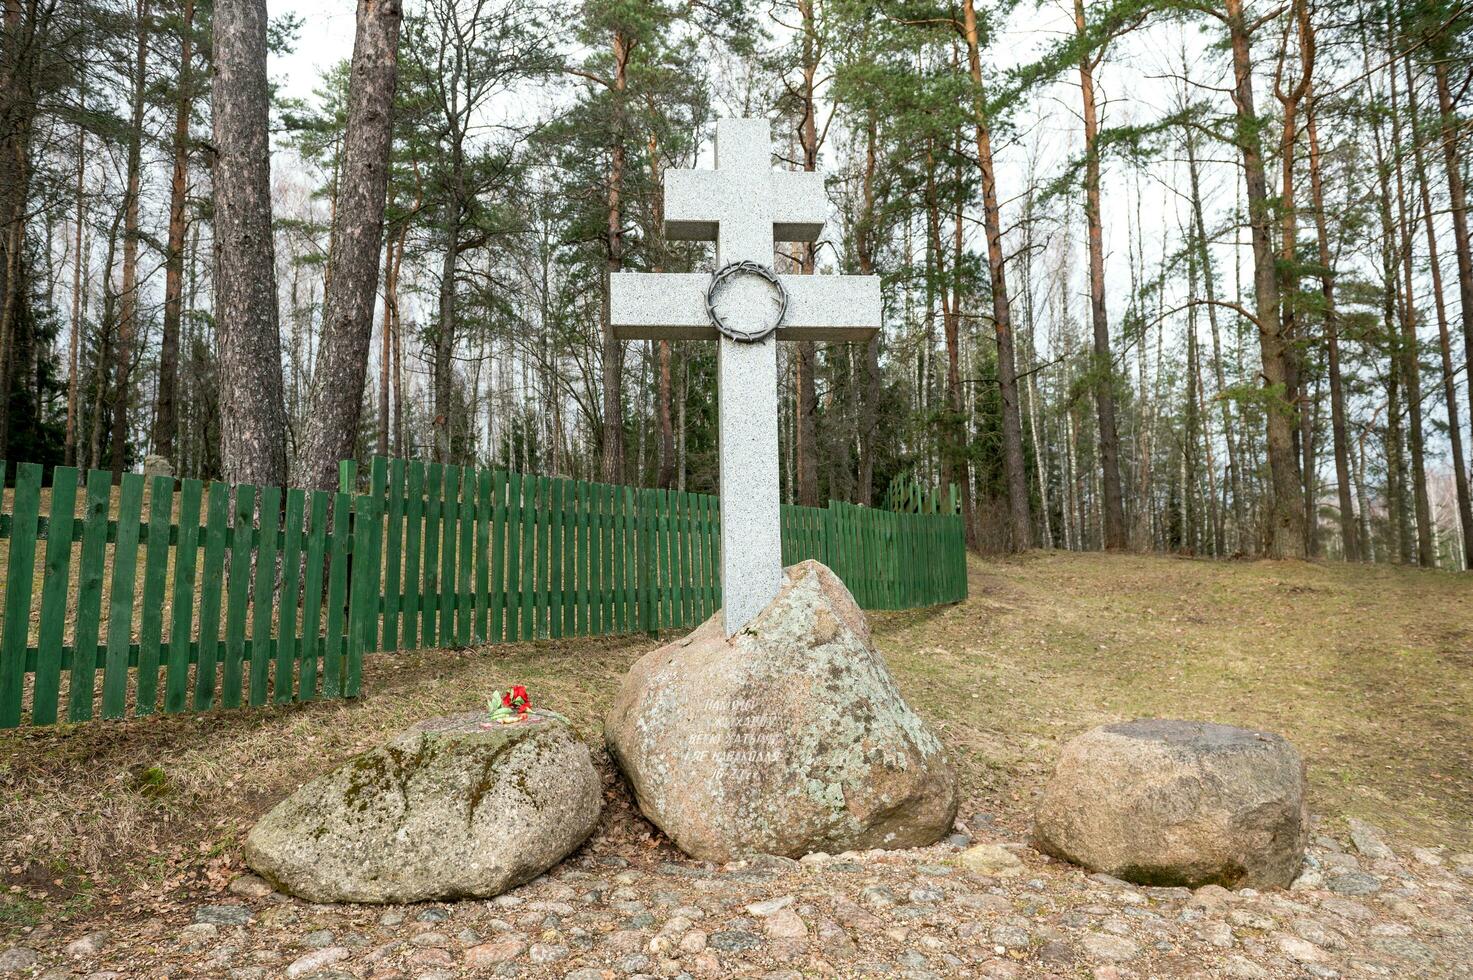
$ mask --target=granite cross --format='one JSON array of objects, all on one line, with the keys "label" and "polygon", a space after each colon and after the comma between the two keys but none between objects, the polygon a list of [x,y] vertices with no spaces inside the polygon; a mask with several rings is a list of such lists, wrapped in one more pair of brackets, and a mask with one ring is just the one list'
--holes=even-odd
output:
[{"label": "granite cross", "polygon": [[820,238],[828,207],[821,173],[772,170],[770,129],[766,119],[725,119],[716,125],[716,166],[714,170],[668,170],[665,176],[665,233],[670,239],[716,241],[716,274],[619,273],[611,276],[610,323],[616,339],[717,339],[718,441],[724,626],[728,637],[741,629],[777,595],[782,582],[780,522],[776,340],[868,340],[880,327],[881,305],[878,277],[777,275],[771,269],[776,241],[812,242]]}]

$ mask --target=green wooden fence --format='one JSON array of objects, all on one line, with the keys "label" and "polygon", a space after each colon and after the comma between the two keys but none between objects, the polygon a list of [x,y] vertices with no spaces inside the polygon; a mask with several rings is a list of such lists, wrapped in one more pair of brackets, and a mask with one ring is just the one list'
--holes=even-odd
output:
[{"label": "green wooden fence", "polygon": [[[358,494],[356,466],[344,463],[339,493],[240,486],[128,474],[115,489],[108,472],[57,467],[45,489],[40,465],[16,465],[0,516],[0,545],[5,555],[3,625],[0,629],[0,728],[51,723],[358,695],[364,652],[687,628],[720,608],[718,501],[710,496],[376,457]],[[826,508],[783,507],[782,544],[785,564],[815,557],[835,569],[865,608],[892,610],[959,600],[967,593],[961,520],[953,514],[896,513],[833,502]]]}]

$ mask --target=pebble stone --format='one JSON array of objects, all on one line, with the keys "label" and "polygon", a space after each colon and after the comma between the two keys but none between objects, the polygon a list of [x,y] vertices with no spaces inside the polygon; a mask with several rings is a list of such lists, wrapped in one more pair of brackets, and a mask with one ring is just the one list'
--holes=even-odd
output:
[{"label": "pebble stone", "polygon": [[67,944],[63,952],[67,957],[75,959],[83,959],[97,956],[107,944],[110,934],[106,931],[95,931]]},{"label": "pebble stone", "polygon": [[328,947],[312,951],[294,960],[286,969],[286,975],[291,978],[302,977],[314,973],[334,964],[347,959],[351,956],[351,951],[343,947]]},{"label": "pebble stone", "polygon": [[763,943],[762,938],[750,932],[742,930],[726,930],[710,935],[708,942],[711,947],[723,952],[736,953],[745,952],[759,948]]},{"label": "pebble stone", "polygon": [[[418,907],[312,906],[279,896],[211,902],[135,923],[110,919],[110,935],[80,922],[70,933],[43,926],[0,956],[0,979],[82,980],[90,967],[106,980],[109,951],[126,950],[126,978],[196,975],[245,980],[425,980],[460,976],[591,979],[766,977],[823,974],[840,977],[946,978],[968,976],[1008,980],[1091,975],[1099,980],[1143,978],[1390,978],[1455,975],[1473,948],[1473,894],[1450,851],[1439,850],[1443,865],[1417,859],[1407,847],[1405,865],[1312,845],[1308,868],[1324,872],[1325,885],[1288,891],[1136,888],[1022,851],[1029,875],[997,876],[944,860],[958,853],[945,842],[917,852],[862,852],[795,862],[760,859],[720,866],[677,860],[616,862],[576,857],[549,875],[496,900]],[[1353,895],[1328,885],[1353,876],[1368,877],[1376,889]],[[240,892],[222,885],[221,897]]]},{"label": "pebble stone", "polygon": [[205,905],[197,908],[194,917],[195,923],[223,926],[241,926],[250,922],[255,916],[254,912],[247,906],[235,904],[222,904],[218,905]]},{"label": "pebble stone", "polygon": [[1361,896],[1373,894],[1381,890],[1381,882],[1373,875],[1360,871],[1350,871],[1339,874],[1332,875],[1329,880],[1328,887],[1331,891],[1344,895]]},{"label": "pebble stone", "polygon": [[0,952],[0,974],[13,974],[30,970],[40,962],[40,956],[35,950],[25,947],[16,946]]}]

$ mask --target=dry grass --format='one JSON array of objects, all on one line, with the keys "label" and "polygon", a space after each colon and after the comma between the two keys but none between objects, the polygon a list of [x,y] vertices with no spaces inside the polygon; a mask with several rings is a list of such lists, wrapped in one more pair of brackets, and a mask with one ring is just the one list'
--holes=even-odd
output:
[{"label": "dry grass", "polygon": [[1473,582],[1466,576],[1406,569],[1272,562],[1213,562],[1167,558],[1054,553],[994,563],[973,563],[968,602],[935,613],[905,614],[881,625],[881,644],[924,710],[941,719],[963,758],[972,792],[992,799],[1006,816],[1026,820],[1026,798],[1048,773],[1060,741],[1096,724],[1144,715],[1198,719],[1269,729],[1290,737],[1309,763],[1312,810],[1330,816],[1353,815],[1376,821],[1413,843],[1443,843],[1467,850],[1473,841],[1473,657]]},{"label": "dry grass", "polygon": [[[911,702],[939,725],[959,761],[969,806],[994,811],[1005,826],[1026,827],[1029,797],[1045,776],[1062,740],[1096,723],[1143,715],[1187,717],[1270,728],[1290,736],[1311,764],[1312,809],[1327,816],[1360,815],[1412,842],[1473,847],[1473,630],[1473,587],[1456,576],[1407,570],[1270,563],[1218,563],[1150,557],[1041,554],[1004,562],[973,562],[970,599],[955,607],[873,616],[877,639]],[[290,788],[424,716],[480,706],[489,690],[519,680],[598,742],[598,719],[624,669],[656,642],[640,637],[510,645],[474,650],[372,655],[365,660],[364,700],[111,722],[0,734],[0,934],[28,922],[110,906],[141,886],[155,894],[213,882],[238,860],[236,843],[255,818]]]}]

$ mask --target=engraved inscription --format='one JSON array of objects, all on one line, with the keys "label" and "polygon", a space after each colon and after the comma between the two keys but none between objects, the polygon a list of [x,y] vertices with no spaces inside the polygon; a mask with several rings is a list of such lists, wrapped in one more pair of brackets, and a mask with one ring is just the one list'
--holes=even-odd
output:
[{"label": "engraved inscription", "polygon": [[694,721],[696,730],[690,734],[683,762],[688,764],[743,765],[757,765],[782,761],[784,715],[762,712],[763,702],[757,698],[736,697],[728,699],[710,699],[698,705],[699,715]]}]

